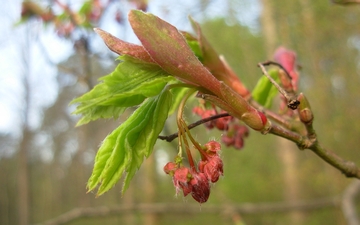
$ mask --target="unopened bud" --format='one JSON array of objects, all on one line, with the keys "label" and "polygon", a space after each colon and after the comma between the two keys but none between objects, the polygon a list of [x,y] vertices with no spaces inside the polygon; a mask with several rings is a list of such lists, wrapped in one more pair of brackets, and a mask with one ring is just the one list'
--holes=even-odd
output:
[{"label": "unopened bud", "polygon": [[310,123],[312,122],[314,118],[310,105],[308,101],[304,95],[303,93],[300,93],[297,99],[300,103],[298,107],[299,116],[301,121],[304,123]]},{"label": "unopened bud", "polygon": [[267,119],[265,115],[261,112],[257,110],[253,110],[248,112],[247,112],[242,115],[241,120],[247,125],[255,130],[262,131],[260,132],[267,133],[270,128],[271,124],[270,123]]},{"label": "unopened bud", "polygon": [[280,69],[279,68],[278,73],[282,86],[286,92],[293,92],[294,90],[292,83],[291,77],[282,69]]}]

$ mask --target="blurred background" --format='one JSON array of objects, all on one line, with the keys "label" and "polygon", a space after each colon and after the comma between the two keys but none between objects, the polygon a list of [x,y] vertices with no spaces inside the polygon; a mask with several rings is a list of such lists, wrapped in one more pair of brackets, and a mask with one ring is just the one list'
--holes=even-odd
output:
[{"label": "blurred background", "polygon": [[[116,55],[106,48],[101,39],[92,31],[91,27],[99,27],[126,41],[139,43],[126,20],[129,9],[137,8],[153,13],[168,21],[180,29],[190,31],[189,14],[201,24],[204,34],[217,51],[224,56],[250,90],[262,74],[256,63],[271,59],[275,49],[282,45],[297,52],[301,80],[300,89],[310,101],[315,117],[315,128],[322,144],[344,158],[360,164],[360,91],[360,5],[347,5],[335,4],[327,0],[315,1],[308,0],[294,1],[259,0],[95,0],[35,0],[23,2],[19,0],[7,1],[1,0],[0,17],[0,225],[24,224],[148,224],[190,224],[357,224],[356,214],[360,215],[360,198],[358,184],[353,179],[349,179],[307,150],[299,151],[294,144],[271,135],[264,135],[254,132],[246,139],[244,149],[240,151],[224,147],[222,155],[224,163],[224,177],[212,187],[212,192],[208,202],[200,205],[189,197],[176,196],[171,179],[162,172],[162,167],[176,155],[176,145],[158,141],[153,155],[143,164],[125,195],[121,196],[121,182],[106,194],[97,198],[94,193],[86,193],[85,187],[92,170],[94,158],[100,142],[132,112],[127,112],[117,120],[101,120],[79,127],[75,127],[78,117],[71,114],[75,106],[68,105],[71,100],[91,89],[97,82],[98,78],[111,72],[116,66]],[[207,131],[202,126],[192,131],[204,143],[211,139],[220,140],[221,132]],[[177,131],[171,120],[163,131],[164,135]],[[356,207],[350,207],[353,213],[348,215],[345,205],[352,201]],[[200,119],[189,112],[187,118],[189,122]]]}]

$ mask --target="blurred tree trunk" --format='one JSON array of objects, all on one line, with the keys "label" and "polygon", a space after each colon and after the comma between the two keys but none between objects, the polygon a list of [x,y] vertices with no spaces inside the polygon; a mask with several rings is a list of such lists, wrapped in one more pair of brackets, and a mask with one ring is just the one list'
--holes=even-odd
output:
[{"label": "blurred tree trunk", "polygon": [[29,224],[29,213],[30,215],[29,208],[30,203],[29,192],[29,168],[28,155],[29,147],[31,140],[31,132],[25,127],[22,136],[22,140],[19,147],[18,156],[18,207],[18,211],[19,225],[25,225]]},{"label": "blurred tree trunk", "polygon": [[[144,202],[149,203],[150,203],[154,202],[154,198],[156,193],[155,178],[156,180],[155,173],[156,173],[155,168],[155,163],[154,154],[153,154],[149,156],[149,158],[144,161],[144,171],[145,171],[143,175],[144,177],[144,188],[143,193],[144,191],[145,197]],[[157,215],[154,213],[147,213],[144,217],[144,224],[150,225],[154,225],[158,224],[157,219]]]},{"label": "blurred tree trunk", "polygon": [[78,149],[76,154],[73,160],[72,161],[72,171],[75,173],[73,178],[75,178],[77,196],[76,194],[77,201],[75,205],[83,207],[88,207],[89,205],[89,198],[86,197],[86,191],[85,186],[88,178],[86,173],[86,169],[85,165],[83,161],[84,160],[84,156],[91,142],[90,140],[91,138],[91,132],[88,130],[92,127],[90,125],[84,126],[77,128],[78,145]]},{"label": "blurred tree trunk", "polygon": [[25,42],[22,48],[22,61],[23,69],[22,80],[24,92],[24,97],[22,113],[22,135],[18,150],[18,174],[17,178],[18,204],[18,211],[19,225],[25,225],[29,224],[29,214],[30,216],[29,208],[30,204],[29,189],[29,151],[31,143],[31,132],[28,125],[30,102],[30,97],[31,91],[29,78],[30,74],[30,58],[29,60],[30,52],[30,36],[29,29],[31,25],[29,23],[24,34],[25,38]]},{"label": "blurred tree trunk", "polygon": [[274,19],[273,10],[273,5],[271,0],[262,0],[262,11],[261,18],[262,30],[265,42],[267,57],[271,58],[275,48],[276,48],[277,43],[276,42],[277,38],[276,31],[276,24]]},{"label": "blurred tree trunk", "polygon": [[[84,207],[89,206],[89,200],[86,196],[86,193],[84,185],[87,181],[88,177],[87,178],[86,170],[84,162],[84,157],[87,151],[93,146],[95,146],[92,141],[95,137],[94,132],[92,132],[93,124],[88,124],[88,125],[77,128],[78,146],[77,152],[72,162],[74,169],[78,189],[77,190],[77,205]],[[89,90],[93,89],[93,80],[92,67],[90,61],[90,55],[91,53],[89,49],[89,38],[84,36],[78,40],[74,44],[76,51],[79,56],[80,60],[80,65],[78,65],[81,72],[81,77]]]},{"label": "blurred tree trunk", "polygon": [[[279,157],[283,167],[284,191],[284,197],[285,201],[292,202],[299,200],[300,196],[299,182],[298,175],[296,153],[297,149],[295,145],[291,142],[283,138],[277,138],[277,149]],[[262,4],[263,8],[261,20],[263,32],[267,54],[268,59],[272,59],[272,55],[277,47],[277,39],[285,40],[277,32],[277,28],[275,20],[276,8],[275,8],[272,0],[262,0]],[[302,224],[304,216],[301,211],[291,211],[290,216],[291,224]],[[286,26],[286,24],[281,24],[282,26]],[[287,24],[286,20],[283,21]]]},{"label": "blurred tree trunk", "polygon": [[[129,188],[123,196],[122,205],[132,205],[135,203],[134,198],[135,195],[134,188]],[[130,212],[125,214],[123,219],[121,221],[125,224],[130,224],[128,225],[136,224],[136,214],[134,213],[130,213]]]}]

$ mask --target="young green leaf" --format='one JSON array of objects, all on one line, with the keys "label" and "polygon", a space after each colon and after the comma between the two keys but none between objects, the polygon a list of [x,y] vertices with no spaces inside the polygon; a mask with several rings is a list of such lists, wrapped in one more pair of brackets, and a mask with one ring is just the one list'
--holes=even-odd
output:
[{"label": "young green leaf", "polygon": [[[275,86],[271,84],[269,80],[266,76],[262,76],[258,81],[252,93],[252,96],[255,101],[267,108],[271,108],[272,102],[274,98],[278,93],[278,92]],[[268,71],[269,75],[277,82],[279,83],[278,69],[272,69]]]},{"label": "young green leaf", "polygon": [[[127,163],[131,161],[131,154],[128,146],[125,146],[127,135],[131,130],[135,130],[142,126],[148,120],[149,116],[148,112],[152,112],[153,108],[154,99],[148,99],[122,124],[110,135],[111,140],[109,142],[107,137],[104,142],[96,156],[95,160],[102,159],[102,162],[98,163],[95,161],[93,172],[89,180],[88,189],[91,192],[99,183],[100,185],[96,195],[100,195],[107,191],[115,185],[124,173]],[[113,136],[117,136],[114,139]]]},{"label": "young green leaf", "polygon": [[187,43],[195,55],[199,60],[202,64],[203,62],[203,55],[201,47],[199,41],[191,34],[187,32],[183,31],[181,32],[185,39],[186,39]]},{"label": "young green leaf", "polygon": [[99,183],[101,182],[100,177],[100,176],[104,169],[106,164],[112,153],[118,137],[119,137],[119,134],[123,128],[120,126],[116,129],[113,132],[107,136],[101,145],[96,155],[95,160],[94,167],[91,175],[89,179],[87,184],[87,188],[89,192],[96,188]]},{"label": "young green leaf", "polygon": [[172,103],[171,107],[169,111],[169,115],[173,114],[177,109],[180,103],[188,91],[188,88],[180,87],[175,87],[177,88],[172,88],[170,91],[172,95]]},{"label": "young green leaf", "polygon": [[124,193],[135,173],[141,165],[144,158],[149,156],[152,152],[153,148],[158,136],[161,131],[168,116],[172,101],[172,96],[169,90],[165,89],[160,95],[149,98],[121,125],[115,130],[105,139],[96,156],[94,169],[87,186],[88,190],[91,191],[95,189],[97,185],[100,185],[97,194],[100,195],[104,193],[114,186],[125,172],[126,173],[123,189]]},{"label": "young green leaf", "polygon": [[78,126],[100,118],[116,118],[128,107],[139,105],[142,102],[147,98],[158,95],[169,81],[176,80],[170,76],[158,66],[153,64],[147,64],[137,63],[130,58],[123,56],[119,58],[125,60],[118,65],[118,66],[112,73],[100,79],[102,82],[94,87],[91,91],[78,98],[73,100],[70,104],[79,103],[76,110],[75,109],[74,114],[82,114],[83,118],[78,122]]},{"label": "young green leaf", "polygon": [[133,135],[136,141],[132,146],[130,141],[128,145],[129,146],[133,155],[132,158],[131,163],[126,169],[127,174],[126,174],[122,190],[123,194],[127,189],[129,185],[131,180],[137,171],[140,167],[145,156],[147,158],[152,154],[153,148],[158,137],[164,126],[165,122],[168,117],[172,105],[172,94],[167,90],[160,94],[157,99],[155,108],[147,124],[138,132],[132,132],[128,134],[129,136]]}]

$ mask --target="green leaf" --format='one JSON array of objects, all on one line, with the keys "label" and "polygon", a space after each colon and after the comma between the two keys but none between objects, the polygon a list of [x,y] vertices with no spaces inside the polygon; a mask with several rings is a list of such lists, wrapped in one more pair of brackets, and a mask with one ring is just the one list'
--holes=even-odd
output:
[{"label": "green leaf", "polygon": [[198,41],[194,40],[190,41],[188,40],[187,42],[191,49],[198,59],[202,62],[203,60],[202,52]]},{"label": "green leaf", "polygon": [[[127,189],[131,180],[135,174],[135,173],[140,167],[145,156],[147,159],[153,151],[153,148],[158,137],[164,126],[165,122],[168,117],[172,104],[172,94],[168,91],[164,91],[157,99],[155,108],[153,113],[145,127],[144,126],[140,132],[129,132],[129,137],[131,134],[136,141],[131,149],[133,154],[133,159],[130,164],[126,170],[127,174],[126,174],[122,191],[124,193]],[[129,147],[132,145],[129,143]]]},{"label": "green leaf", "polygon": [[87,187],[90,192],[100,185],[97,194],[98,196],[104,193],[114,186],[126,171],[126,174],[122,191],[124,192],[128,187],[131,180],[141,165],[145,157],[147,157],[152,153],[154,144],[166,121],[172,102],[172,95],[169,90],[166,89],[159,95],[148,99],[121,125],[109,135],[105,139],[96,156],[93,172],[88,182]]},{"label": "green leaf", "polygon": [[[262,76],[258,81],[252,93],[252,96],[255,101],[267,108],[271,108],[272,102],[274,98],[278,93],[278,92],[275,86],[274,87],[266,76]],[[272,69],[268,71],[269,75],[278,83],[280,83],[277,69]]]},{"label": "green leaf", "polygon": [[81,14],[85,15],[90,13],[92,9],[93,4],[92,1],[85,1],[84,3],[79,10],[79,14]]},{"label": "green leaf", "polygon": [[96,188],[96,187],[100,181],[100,176],[107,162],[113,151],[113,149],[116,145],[116,142],[120,132],[122,129],[120,125],[119,127],[106,137],[98,151],[95,158],[94,168],[90,177],[87,184],[87,189],[90,191]]},{"label": "green leaf", "polygon": [[175,112],[179,105],[181,101],[185,95],[188,91],[189,90],[188,88],[180,87],[175,87],[177,88],[172,88],[170,91],[172,95],[172,102],[171,109],[169,111],[169,115],[173,114]]},{"label": "green leaf", "polygon": [[83,115],[77,123],[77,126],[89,123],[90,122],[97,119],[98,118],[112,118],[116,120],[126,109],[125,107],[107,106],[96,106],[91,110],[84,114]]},{"label": "green leaf", "polygon": [[70,104],[78,103],[79,104],[73,114],[82,114],[83,118],[79,121],[77,125],[81,125],[100,118],[117,118],[126,108],[138,105],[143,102],[146,98],[158,95],[169,81],[176,80],[170,76],[158,66],[153,64],[149,64],[137,63],[129,58],[124,56],[119,58],[125,60],[119,64],[115,70],[110,74],[101,78],[102,83],[98,84],[89,92],[78,98],[73,100]]},{"label": "green leaf", "polygon": [[189,33],[182,31],[182,33],[187,42],[187,43],[195,55],[199,60],[199,61],[203,63],[203,54],[199,41],[193,36]]}]

